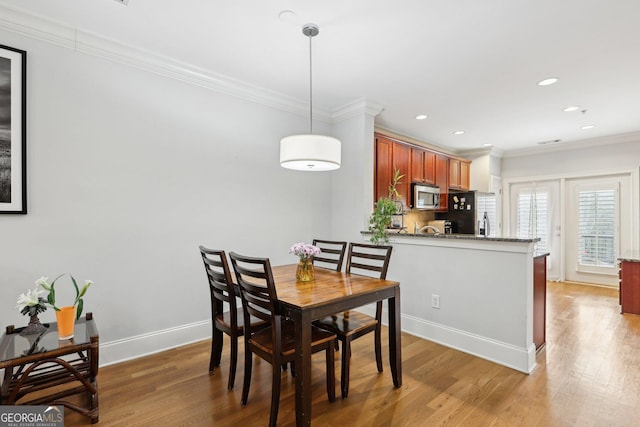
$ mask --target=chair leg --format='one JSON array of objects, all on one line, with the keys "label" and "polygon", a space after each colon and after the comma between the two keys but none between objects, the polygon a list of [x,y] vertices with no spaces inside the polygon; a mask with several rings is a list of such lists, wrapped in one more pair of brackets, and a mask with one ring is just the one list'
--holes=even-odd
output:
[{"label": "chair leg", "polygon": [[276,426],[278,414],[281,384],[281,373],[280,368],[281,364],[275,362],[272,366],[272,393],[270,413],[269,426],[272,427]]},{"label": "chair leg", "polygon": [[252,367],[252,358],[253,354],[246,345],[245,348],[244,377],[242,395],[241,399],[241,403],[243,406],[247,404],[249,390],[251,381]]},{"label": "chair leg", "polygon": [[334,349],[330,342],[326,350],[326,374],[327,390],[328,398],[330,402],[335,402],[335,358]]},{"label": "chair leg", "polygon": [[374,332],[375,336],[375,353],[376,359],[377,369],[379,373],[383,372],[382,356],[381,345],[381,325],[382,324],[378,323]]},{"label": "chair leg", "polygon": [[236,371],[237,364],[238,342],[238,336],[233,334],[230,338],[230,344],[231,348],[230,355],[230,365],[228,385],[228,389],[232,390],[234,386]]},{"label": "chair leg", "polygon": [[377,323],[375,331],[375,343],[374,341],[377,369],[379,373],[383,372],[382,356],[381,345],[381,335],[382,313],[382,302],[378,301],[376,305],[376,317]]},{"label": "chair leg", "polygon": [[213,372],[214,368],[215,367],[220,365],[221,357],[222,353],[223,339],[223,335],[222,331],[218,330],[214,324],[213,328],[211,352],[209,368],[209,372]]},{"label": "chair leg", "polygon": [[342,360],[341,383],[341,388],[342,398],[346,399],[348,395],[349,387],[350,363],[351,351],[350,341],[351,341],[349,336],[342,342]]}]

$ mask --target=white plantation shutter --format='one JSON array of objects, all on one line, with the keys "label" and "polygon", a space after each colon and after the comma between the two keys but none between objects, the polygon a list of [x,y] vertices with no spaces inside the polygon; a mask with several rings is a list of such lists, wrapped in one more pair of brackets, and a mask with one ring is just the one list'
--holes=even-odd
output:
[{"label": "white plantation shutter", "polygon": [[488,236],[491,237],[496,237],[498,233],[499,226],[497,218],[497,199],[495,194],[491,193],[478,193],[476,204],[478,209],[477,214],[477,220],[480,221],[483,219],[484,212],[486,212],[489,220],[490,228]]},{"label": "white plantation shutter", "polygon": [[578,237],[579,241],[578,250],[578,263],[583,266],[604,267],[614,267],[616,260],[616,249],[617,245],[616,238],[616,192],[614,187],[609,189],[591,190],[580,191],[578,197]]},{"label": "white plantation shutter", "polygon": [[533,189],[518,191],[516,222],[516,236],[519,238],[541,238],[537,245],[537,251],[544,252],[548,252],[549,214],[549,193],[546,191],[537,191]]}]

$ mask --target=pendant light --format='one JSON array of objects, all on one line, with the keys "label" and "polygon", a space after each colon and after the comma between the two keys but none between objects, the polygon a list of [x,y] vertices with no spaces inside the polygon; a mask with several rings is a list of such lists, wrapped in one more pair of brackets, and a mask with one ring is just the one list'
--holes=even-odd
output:
[{"label": "pendant light", "polygon": [[311,51],[312,40],[319,32],[318,26],[314,24],[305,24],[302,29],[303,34],[309,38],[310,98],[310,130],[309,134],[305,134],[293,135],[282,138],[280,142],[280,163],[282,167],[289,169],[305,171],[326,171],[339,169],[341,161],[341,143],[338,139],[328,136],[313,134],[312,78],[312,49]]}]

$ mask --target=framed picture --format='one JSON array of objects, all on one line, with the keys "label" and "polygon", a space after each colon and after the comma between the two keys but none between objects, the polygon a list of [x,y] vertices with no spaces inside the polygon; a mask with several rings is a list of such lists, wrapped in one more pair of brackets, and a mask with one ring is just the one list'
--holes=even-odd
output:
[{"label": "framed picture", "polygon": [[0,214],[27,214],[26,164],[26,51],[0,45]]}]

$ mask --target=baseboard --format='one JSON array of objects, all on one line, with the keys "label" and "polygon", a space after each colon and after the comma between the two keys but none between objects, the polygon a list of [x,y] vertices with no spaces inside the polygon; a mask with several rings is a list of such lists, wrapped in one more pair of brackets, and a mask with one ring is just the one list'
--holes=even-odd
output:
[{"label": "baseboard", "polygon": [[211,338],[211,321],[202,321],[171,328],[165,329],[100,344],[100,367],[105,366],[145,356],[206,339]]},{"label": "baseboard", "polygon": [[[401,328],[403,332],[476,356],[528,374],[532,372],[536,365],[535,356],[535,347],[533,343],[527,348],[516,346],[447,326],[409,315],[401,315]],[[375,306],[365,306],[357,309],[371,316],[375,315]],[[384,325],[387,317],[385,312],[383,318]]]},{"label": "baseboard", "polygon": [[[401,319],[403,332],[491,361],[528,374],[535,368],[535,347],[532,343],[529,349],[523,348],[422,319],[403,314]],[[202,321],[167,329],[161,330],[104,343],[100,345],[100,366],[105,366],[141,357],[188,344],[210,338],[211,334],[211,321]],[[364,306],[357,310],[370,315],[375,315],[375,307]]]}]

